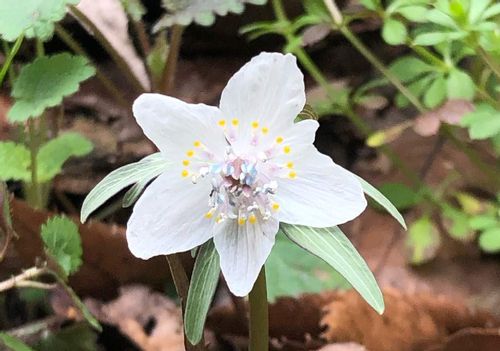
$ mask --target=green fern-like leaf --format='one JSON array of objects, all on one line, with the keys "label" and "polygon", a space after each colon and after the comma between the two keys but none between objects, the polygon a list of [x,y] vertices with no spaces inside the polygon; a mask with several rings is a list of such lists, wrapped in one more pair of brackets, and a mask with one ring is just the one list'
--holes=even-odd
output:
[{"label": "green fern-like leaf", "polygon": [[23,67],[18,78],[15,82],[13,89],[12,94],[15,99],[15,103],[9,112],[8,117],[11,122],[24,122],[30,118],[40,116],[47,108],[55,106],[61,103],[64,97],[71,95],[77,91],[81,82],[92,76],[95,72],[94,68],[90,66],[88,60],[80,56],[74,56],[67,53],[57,54],[58,55],[40,57],[33,62]]}]

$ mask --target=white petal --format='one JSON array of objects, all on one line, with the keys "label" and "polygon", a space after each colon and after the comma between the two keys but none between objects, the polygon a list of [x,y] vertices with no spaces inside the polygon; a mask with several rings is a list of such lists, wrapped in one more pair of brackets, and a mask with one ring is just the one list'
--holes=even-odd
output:
[{"label": "white petal", "polygon": [[292,159],[296,175],[296,179],[283,178],[278,181],[278,189],[275,198],[280,205],[279,216],[280,221],[292,224],[298,224],[316,227],[329,227],[344,223],[357,217],[366,207],[367,203],[360,183],[354,175],[336,164],[329,157],[318,152],[315,147],[311,145],[300,153],[299,157]]},{"label": "white petal", "polygon": [[279,223],[275,218],[271,218],[260,225],[259,222],[253,224],[247,223],[244,225],[240,225],[234,220],[227,220],[216,226],[216,233],[214,237],[214,242],[220,258],[221,269],[230,290],[235,296],[244,296],[248,294],[252,288],[262,267],[267,259],[275,242],[275,236],[278,230]]},{"label": "white petal", "polygon": [[199,141],[215,154],[224,155],[226,144],[223,130],[217,125],[217,121],[223,118],[218,108],[202,104],[189,104],[175,98],[158,94],[143,94],[134,101],[133,108],[134,116],[148,138],[153,141],[163,154],[170,160],[182,159],[187,151],[193,148],[193,142]]},{"label": "white petal", "polygon": [[189,179],[181,177],[180,170],[169,170],[161,175],[148,187],[135,205],[127,226],[127,238],[129,249],[135,256],[145,259],[155,256],[187,251],[205,242],[213,236],[213,221],[204,217],[209,209],[208,201],[210,192],[212,188],[210,182],[203,180],[194,185]]},{"label": "white petal", "polygon": [[297,65],[295,56],[289,54],[285,55],[278,53],[261,53],[246,64],[230,79],[221,96],[220,108],[227,118],[237,118],[240,122],[239,128],[243,134],[248,132],[251,128],[251,123],[255,121],[259,122],[260,126],[268,128],[271,132],[292,124],[297,115],[301,112],[305,104],[305,98],[304,77]]}]

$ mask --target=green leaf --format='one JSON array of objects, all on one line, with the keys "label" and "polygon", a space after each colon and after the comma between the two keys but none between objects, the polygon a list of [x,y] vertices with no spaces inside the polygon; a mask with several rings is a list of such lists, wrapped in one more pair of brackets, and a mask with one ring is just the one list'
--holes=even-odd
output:
[{"label": "green leaf", "polygon": [[491,0],[471,0],[470,3],[468,14],[469,23],[473,24],[479,21],[485,11],[488,7],[488,6],[491,2]]},{"label": "green leaf", "polygon": [[414,206],[418,203],[420,199],[417,193],[407,186],[401,183],[383,183],[379,188],[380,191],[387,199],[392,205],[399,210],[405,210],[410,208]]},{"label": "green leaf", "polygon": [[500,224],[497,218],[493,215],[479,215],[470,219],[469,222],[470,227],[475,230],[483,230],[494,227],[499,226],[500,226]]},{"label": "green leaf", "polygon": [[339,273],[356,289],[369,305],[373,307],[379,314],[383,313],[385,307],[382,294],[372,273],[363,259],[347,238],[338,227],[326,228],[314,228],[285,224],[282,223],[281,228],[286,235],[299,246],[322,259],[330,265]]},{"label": "green leaf", "polygon": [[133,21],[138,22],[142,19],[146,12],[146,10],[144,6],[141,1],[142,0],[120,0],[121,3],[123,7],[127,13],[132,19]]},{"label": "green leaf", "polygon": [[100,349],[97,344],[97,334],[85,324],[79,323],[64,328],[42,339],[37,346],[37,351],[95,351]]},{"label": "green leaf", "polygon": [[323,260],[307,252],[299,247],[285,236],[279,233],[276,238],[276,242],[268,259],[265,264],[267,284],[267,294],[269,302],[274,302],[278,297],[287,296],[298,296],[304,293],[318,293],[326,289],[349,288],[350,286],[344,279]]},{"label": "green leaf", "polygon": [[0,341],[9,349],[7,350],[18,351],[35,351],[19,339],[6,333],[2,332],[0,332]]},{"label": "green leaf", "polygon": [[424,94],[423,99],[424,104],[428,107],[432,108],[436,107],[441,104],[446,97],[447,89],[446,81],[443,76],[438,76],[431,84]]},{"label": "green leaf", "polygon": [[373,10],[377,10],[377,9],[380,5],[378,0],[360,0],[359,2],[368,9]]},{"label": "green leaf", "polygon": [[434,258],[441,243],[441,240],[439,232],[435,225],[428,216],[423,216],[411,224],[408,231],[408,238],[407,236],[406,244],[410,252],[410,263],[417,265],[422,264],[429,261]]},{"label": "green leaf", "polygon": [[445,32],[433,32],[429,33],[423,33],[416,36],[414,40],[414,44],[417,45],[427,46],[434,45],[447,41],[449,37],[449,33]]},{"label": "green leaf", "polygon": [[92,76],[95,72],[94,68],[90,66],[88,61],[85,57],[71,55],[67,53],[57,54],[58,55],[40,57],[31,63],[23,67],[18,78],[13,85],[12,95],[15,99],[15,102],[8,114],[10,122],[23,122],[27,120],[31,117],[39,117],[46,109],[60,104],[64,97],[71,95],[77,91],[81,82]]},{"label": "green leaf", "polygon": [[385,197],[383,193],[382,193],[364,179],[356,175],[361,183],[364,192],[381,206],[394,218],[399,222],[404,229],[408,229],[407,228],[405,221],[403,217],[389,199]]},{"label": "green leaf", "polygon": [[482,232],[479,238],[479,245],[483,251],[490,253],[496,253],[500,252],[500,227],[491,228],[486,230],[487,231]]},{"label": "green leaf", "polygon": [[31,163],[30,152],[24,145],[11,142],[0,142],[0,180],[4,181],[11,180],[29,181],[31,177],[29,167]]},{"label": "green leaf", "polygon": [[497,4],[493,4],[492,6],[485,10],[481,17],[481,19],[485,20],[492,17],[496,16],[500,14],[500,3],[495,3]]},{"label": "green leaf", "polygon": [[190,24],[194,21],[198,24],[205,26],[209,26],[213,24],[215,20],[215,15],[224,16],[230,12],[239,14],[243,12],[246,3],[250,4],[261,5],[265,4],[268,0],[188,0],[163,0],[163,6],[170,12],[162,17],[154,27],[155,32],[175,24],[186,26]]},{"label": "green leaf", "polygon": [[385,41],[389,44],[394,45],[399,45],[405,43],[408,34],[405,25],[401,22],[391,18],[387,18],[389,19],[385,19],[382,30],[382,36]]},{"label": "green leaf", "polygon": [[151,179],[145,179],[147,180],[142,180],[133,185],[125,194],[122,201],[122,206],[123,208],[127,208],[133,205],[138,199],[148,184],[150,180]]},{"label": "green leaf", "polygon": [[22,0],[22,3],[16,0],[0,0],[0,36],[7,41],[14,41],[24,33],[28,38],[32,38],[36,37],[43,40],[47,40],[52,36],[54,29],[54,23],[62,19],[66,13],[66,6],[70,4],[77,4],[80,0]]},{"label": "green leaf", "polygon": [[469,223],[469,219],[468,215],[459,209],[449,205],[445,205],[443,209],[442,215],[445,220],[444,222],[445,226],[449,233],[452,238],[463,241],[471,241],[474,237],[474,233]]},{"label": "green leaf", "polygon": [[447,14],[438,9],[432,9],[427,12],[426,17],[428,21],[448,28],[455,28],[457,27],[455,22],[454,19]]},{"label": "green leaf", "polygon": [[87,139],[78,133],[70,132],[61,135],[49,141],[41,147],[37,155],[38,171],[38,180],[41,182],[47,182],[61,172],[63,164],[71,157],[81,157],[91,152],[93,148],[92,143]]},{"label": "green leaf", "polygon": [[[434,74],[428,74],[415,81],[408,85],[408,90],[413,93],[416,97],[420,98],[424,94],[426,90],[432,82],[434,78]],[[395,100],[397,107],[406,107],[409,103],[408,99],[402,94],[398,93]]]},{"label": "green leaf", "polygon": [[468,127],[469,131],[469,135],[471,139],[477,139],[481,140],[496,136],[500,133],[500,111],[498,111],[490,105],[482,103],[478,105],[475,111],[465,115],[459,123],[463,126]]},{"label": "green leaf", "polygon": [[415,57],[411,56],[406,56],[396,60],[390,65],[389,69],[404,83],[406,83],[414,80],[420,76],[433,70],[433,67],[421,60]]},{"label": "green leaf", "polygon": [[201,247],[197,256],[193,271],[186,304],[186,309],[184,318],[185,334],[191,344],[196,345],[201,339],[203,335],[205,320],[214,295],[216,290],[220,271],[219,257],[212,239]]},{"label": "green leaf", "polygon": [[474,97],[475,93],[475,84],[471,77],[465,72],[457,69],[451,71],[447,80],[447,93],[449,99],[463,99],[471,101]]},{"label": "green leaf", "polygon": [[415,5],[411,6],[408,6],[402,7],[394,11],[400,14],[407,19],[411,21],[418,22],[424,22],[427,20],[426,15],[428,11],[427,7],[422,6]]},{"label": "green leaf", "polygon": [[106,176],[102,181],[98,183],[85,199],[82,206],[81,217],[81,221],[85,222],[90,214],[94,211],[110,198],[121,190],[128,186],[136,183],[142,181],[150,180],[162,173],[168,164],[164,157],[159,152],[146,157],[138,162],[127,165],[117,169]]},{"label": "green leaf", "polygon": [[68,218],[63,216],[54,216],[47,221],[41,228],[41,236],[45,246],[46,252],[55,259],[66,276],[76,272],[82,263],[82,250],[81,239],[79,233],[78,228],[74,222]]},{"label": "green leaf", "polygon": [[165,65],[168,51],[167,37],[164,31],[160,31],[156,36],[152,49],[148,55],[146,61],[153,82],[156,87],[160,84],[164,70]]}]

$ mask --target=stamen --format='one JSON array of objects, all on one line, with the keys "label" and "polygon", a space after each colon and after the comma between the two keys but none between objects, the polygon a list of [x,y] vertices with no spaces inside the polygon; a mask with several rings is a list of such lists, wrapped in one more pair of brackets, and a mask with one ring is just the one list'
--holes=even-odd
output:
[{"label": "stamen", "polygon": [[276,141],[277,144],[281,144],[284,140],[283,137],[279,136],[278,136],[275,141]]},{"label": "stamen", "polygon": [[286,165],[287,168],[292,169],[294,167],[294,163],[290,161],[290,163],[289,161]]},{"label": "stamen", "polygon": [[186,154],[188,158],[189,157],[193,157],[194,155],[194,151],[192,150],[188,150]]},{"label": "stamen", "polygon": [[291,147],[287,145],[288,146],[284,146],[283,151],[285,154],[289,154],[291,151]]},{"label": "stamen", "polygon": [[290,173],[289,171],[288,177],[291,179],[295,179],[297,175],[295,171],[291,171]]},{"label": "stamen", "polygon": [[226,123],[227,122],[223,119],[222,119],[218,121],[218,125],[221,127],[225,127]]},{"label": "stamen", "polygon": [[239,125],[239,120],[235,118],[231,120],[231,122],[234,127],[235,125],[235,127]]},{"label": "stamen", "polygon": [[259,126],[259,122],[257,121],[253,121],[251,124],[252,128],[257,129]]},{"label": "stamen", "polygon": [[188,176],[189,175],[189,171],[185,169],[181,172],[182,177],[184,177],[184,178]]},{"label": "stamen", "polygon": [[207,219],[211,219],[213,216],[214,211],[215,213],[215,209],[213,208],[211,209],[203,216]]},{"label": "stamen", "polygon": [[243,225],[246,223],[246,218],[242,217],[239,217],[238,220],[238,224],[242,226]]},{"label": "stamen", "polygon": [[200,147],[201,146],[201,142],[200,141],[196,141],[193,143],[194,147]]},{"label": "stamen", "polygon": [[266,127],[263,127],[262,129],[262,133],[265,135],[267,135],[269,131],[270,130]]},{"label": "stamen", "polygon": [[280,207],[281,206],[277,203],[275,201],[272,205],[272,209],[275,211],[278,211]]},{"label": "stamen", "polygon": [[257,220],[256,216],[253,214],[251,214],[248,219],[251,224],[255,224]]},{"label": "stamen", "polygon": [[189,160],[183,160],[182,162],[183,166],[187,166],[185,167],[189,166],[190,162]]}]

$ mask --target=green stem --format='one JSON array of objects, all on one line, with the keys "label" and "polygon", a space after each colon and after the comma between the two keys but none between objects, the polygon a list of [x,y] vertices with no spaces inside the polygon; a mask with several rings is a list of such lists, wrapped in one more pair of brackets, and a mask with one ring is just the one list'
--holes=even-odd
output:
[{"label": "green stem", "polygon": [[171,94],[173,89],[174,85],[175,74],[177,69],[177,65],[182,39],[182,34],[184,30],[184,27],[179,25],[173,25],[172,30],[167,57],[164,70],[162,76],[162,80],[159,89],[161,93],[167,94]]},{"label": "green stem", "polygon": [[38,181],[38,165],[37,161],[38,147],[35,122],[32,118],[28,121],[29,137],[29,145],[31,161],[30,169],[31,171],[31,183],[27,188],[27,195],[28,201],[32,207],[38,209],[42,208],[42,200],[41,196],[40,185]]},{"label": "green stem", "polygon": [[487,53],[483,48],[479,47],[477,49],[479,56],[483,61],[494,73],[499,79],[500,77],[500,64]]},{"label": "green stem", "polygon": [[70,12],[78,21],[86,26],[94,36],[96,39],[109,54],[113,60],[127,77],[134,86],[137,91],[141,93],[146,91],[145,87],[144,87],[123,57],[117,51],[106,37],[94,23],[82,12],[75,6],[70,6]]},{"label": "green stem", "polygon": [[266,284],[265,267],[262,267],[258,277],[249,295],[249,307],[250,311],[249,332],[249,351],[267,351],[269,343],[269,331],[268,310],[267,293]]},{"label": "green stem", "polygon": [[[185,306],[187,299],[189,287],[189,280],[185,269],[182,263],[180,254],[172,254],[166,256],[167,262],[168,262],[172,278],[178,295],[181,302],[182,310],[182,316],[185,312]],[[203,336],[201,340],[197,345],[193,345],[188,341],[187,337],[184,337],[184,342],[186,351],[201,351],[205,349],[205,344]]]},{"label": "green stem", "polygon": [[16,41],[13,46],[9,53],[6,52],[6,58],[4,63],[0,71],[0,86],[2,85],[4,78],[8,71],[15,56],[19,50],[23,41],[25,35],[21,35]]},{"label": "green stem", "polygon": [[[111,80],[95,65],[93,66],[96,67],[96,76],[103,85],[106,90],[114,97],[119,104],[127,109],[131,108],[130,107],[130,103],[123,96],[121,92]],[[55,31],[58,37],[71,49],[77,54],[87,58],[91,63],[92,61],[87,53],[79,43],[73,39],[69,33],[60,25],[56,23],[55,27]]]}]

